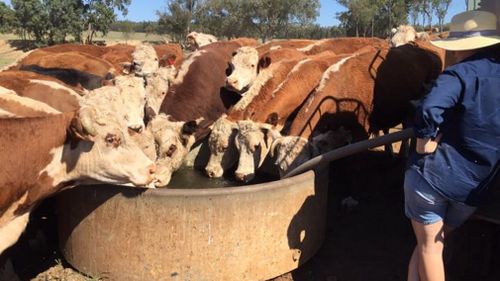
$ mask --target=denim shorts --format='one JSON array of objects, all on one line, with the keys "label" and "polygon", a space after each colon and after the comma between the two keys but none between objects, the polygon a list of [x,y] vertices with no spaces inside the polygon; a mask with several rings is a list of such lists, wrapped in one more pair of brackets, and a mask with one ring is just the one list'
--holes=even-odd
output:
[{"label": "denim shorts", "polygon": [[411,168],[406,170],[404,183],[405,205],[405,213],[408,218],[424,224],[432,224],[437,222],[443,220],[445,225],[455,228],[459,226],[467,220],[474,212],[477,208],[447,198],[443,196],[438,192],[424,179],[422,175],[415,170]]}]

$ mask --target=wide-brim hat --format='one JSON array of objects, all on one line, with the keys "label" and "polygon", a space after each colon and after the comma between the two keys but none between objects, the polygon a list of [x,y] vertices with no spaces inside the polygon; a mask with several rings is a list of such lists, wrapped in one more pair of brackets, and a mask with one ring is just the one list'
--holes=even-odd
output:
[{"label": "wide-brim hat", "polygon": [[498,36],[496,23],[497,21],[495,14],[484,11],[467,11],[454,16],[451,21],[450,32],[448,38],[432,41],[430,42],[434,45],[445,50],[456,51],[470,50],[482,48],[494,45],[500,43],[500,36]]}]

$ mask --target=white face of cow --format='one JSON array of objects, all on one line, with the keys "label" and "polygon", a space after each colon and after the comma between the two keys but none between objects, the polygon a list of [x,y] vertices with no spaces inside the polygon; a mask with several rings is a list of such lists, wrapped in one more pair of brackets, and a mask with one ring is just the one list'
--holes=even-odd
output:
[{"label": "white face of cow", "polygon": [[177,71],[174,67],[160,67],[157,71],[146,77],[147,84],[146,89],[146,98],[147,106],[153,110],[155,114],[158,114],[162,103],[169,89],[169,85],[173,80]]},{"label": "white face of cow", "polygon": [[406,25],[401,25],[394,31],[393,29],[393,34],[390,41],[391,41],[391,45],[394,47],[398,47],[402,45],[406,44],[410,42],[414,42],[417,34],[415,30],[412,26]]},{"label": "white face of cow", "polygon": [[271,125],[263,123],[258,123],[248,120],[237,121],[238,127],[238,132],[235,139],[235,143],[240,155],[237,169],[235,172],[236,179],[247,182],[253,179],[255,175],[255,170],[261,166],[265,159],[269,151],[271,144],[276,137],[280,135],[278,131],[274,130]]},{"label": "white face of cow", "polygon": [[133,59],[132,63],[133,71],[136,75],[142,76],[146,76],[151,74],[158,70],[159,66],[159,60],[156,53],[155,49],[151,45],[147,44],[139,44],[136,48],[132,55],[132,59]]},{"label": "white face of cow", "polygon": [[[85,107],[80,109],[78,123],[73,122],[72,129],[73,134],[71,144],[66,144],[64,148],[55,149],[54,154],[60,154],[46,169],[49,175],[56,178],[60,175],[57,171],[69,171],[70,177],[84,184],[99,182],[118,184],[132,184],[138,186],[145,186],[153,181],[155,169],[155,164],[141,150],[129,136],[125,125],[122,120],[117,120],[114,116],[91,108]],[[88,140],[76,141],[76,136],[81,135],[78,131],[86,131],[92,136]],[[75,128],[84,128],[84,130],[75,130]]]},{"label": "white face of cow", "polygon": [[285,136],[275,139],[272,145],[270,153],[275,159],[275,165],[277,165],[281,176],[282,176],[314,157],[327,152],[333,149],[351,142],[352,138],[351,133],[342,127],[336,130],[314,136],[310,142],[304,138],[296,136]]},{"label": "white face of cow", "polygon": [[144,85],[144,79],[140,77],[128,76],[119,76],[115,78],[115,86],[119,89],[122,109],[128,127],[133,130],[139,132],[144,128],[144,110],[146,102],[146,91]]},{"label": "white face of cow", "polygon": [[222,177],[225,170],[229,169],[233,165],[235,164],[238,159],[238,152],[235,145],[235,137],[238,129],[237,124],[231,121],[227,120],[226,116],[222,116],[214,123],[208,140],[208,143],[210,151],[210,157],[206,167],[205,168],[206,173],[209,177],[214,178]]},{"label": "white face of cow", "polygon": [[227,87],[240,93],[244,93],[252,84],[255,80],[257,76],[259,59],[259,55],[256,49],[252,47],[241,47],[234,54],[226,74],[231,74],[226,77],[226,87]]},{"label": "white face of cow", "polygon": [[155,178],[155,185],[158,187],[163,187],[169,184],[173,172],[180,168],[184,159],[188,153],[195,141],[195,139],[193,135],[197,125],[196,121],[180,122],[171,121],[168,116],[161,114],[155,117],[147,126],[151,128],[157,148],[157,158],[156,162],[157,166],[157,172]]}]

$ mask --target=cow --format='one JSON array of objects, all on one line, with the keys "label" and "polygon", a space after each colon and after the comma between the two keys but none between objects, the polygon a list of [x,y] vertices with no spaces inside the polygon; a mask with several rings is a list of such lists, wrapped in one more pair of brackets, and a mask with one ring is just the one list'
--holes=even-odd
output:
[{"label": "cow", "polygon": [[[354,56],[358,55],[358,53],[347,55],[336,55],[330,52],[326,52],[313,56],[307,57],[296,64],[285,79],[272,94],[266,102],[256,106],[251,110],[247,109],[246,113],[251,121],[238,122],[239,125],[243,124],[244,130],[240,127],[236,139],[236,144],[239,151],[240,159],[238,163],[238,167],[235,172],[236,179],[243,181],[248,181],[252,180],[255,173],[255,169],[259,168],[270,149],[270,144],[274,141],[276,137],[281,137],[280,133],[285,126],[285,122],[295,110],[299,108],[304,101],[309,95],[317,87],[321,80],[324,72],[332,65],[340,65],[345,61]],[[250,145],[256,145],[258,142],[260,151],[245,146]],[[249,161],[253,158],[259,158],[261,161]],[[247,122],[253,122],[256,124],[251,125]],[[366,47],[369,51],[373,47]],[[252,165],[259,162],[259,166]],[[364,48],[361,52],[367,52]]]},{"label": "cow", "polygon": [[289,59],[271,63],[271,58],[268,63],[262,64],[259,74],[249,88],[245,94],[226,114],[222,116],[213,124],[208,141],[208,146],[211,152],[209,160],[205,168],[206,173],[210,177],[221,177],[225,171],[238,161],[238,152],[235,148],[234,143],[234,139],[238,130],[237,121],[240,120],[250,118],[251,114],[263,107],[271,97],[277,87],[286,79],[288,74],[293,68],[303,57],[302,53],[293,59]]},{"label": "cow", "polygon": [[174,43],[163,44],[153,45],[159,59],[159,67],[167,67],[172,66],[176,68],[180,67],[183,61],[183,52],[180,44]]},{"label": "cow", "polygon": [[82,107],[79,111],[41,116],[34,118],[18,118],[0,119],[0,127],[3,131],[0,135],[0,160],[3,164],[0,173],[0,211],[0,253],[15,243],[25,228],[31,211],[40,201],[64,188],[82,184],[104,183],[121,184],[132,184],[136,186],[146,186],[154,179],[155,166],[129,138],[123,122],[89,107]]},{"label": "cow", "polygon": [[110,81],[115,75],[115,70],[112,64],[102,59],[80,52],[73,52],[53,53],[42,50],[37,50],[32,52],[24,58],[15,66],[10,69],[15,70],[22,70],[35,72],[41,74],[52,76],[71,86],[81,86],[86,89],[91,90],[111,83]]},{"label": "cow", "polygon": [[326,51],[331,51],[337,54],[352,53],[366,46],[371,46],[375,48],[387,48],[388,44],[385,40],[378,38],[364,38],[342,37],[337,38],[332,38],[319,40],[311,45],[297,49],[302,52],[309,55],[317,54]]},{"label": "cow", "polygon": [[[289,135],[310,139],[314,133],[338,130],[341,126],[350,132],[353,142],[368,138],[371,133],[386,128],[391,128],[411,118],[411,101],[423,97],[425,93],[424,84],[429,83],[438,76],[442,61],[434,54],[425,50],[412,45],[404,45],[397,48],[375,50],[358,55],[347,60],[342,65],[332,66],[326,71],[319,86],[308,98],[297,114],[290,127]],[[290,153],[289,146],[283,140],[279,149],[275,154],[288,155],[287,163],[293,163],[295,154]]]},{"label": "cow", "polygon": [[209,45],[205,46],[194,52],[183,62],[169,88],[160,108],[160,112],[170,116],[171,122],[177,121],[190,122],[203,119],[203,126],[197,126],[195,137],[197,141],[206,135],[207,129],[205,129],[223,114],[240,99],[240,96],[224,88],[225,80],[225,71],[232,54],[237,48],[242,47],[239,43],[228,41],[223,42],[216,42]]},{"label": "cow", "polygon": [[49,114],[56,114],[61,113],[49,105],[42,102],[28,98],[23,97],[17,95],[14,91],[0,86],[0,118],[9,118],[32,117],[43,116]]},{"label": "cow", "polygon": [[316,41],[317,40],[299,39],[276,39],[267,42],[257,47],[260,53],[262,54],[269,51],[273,50],[284,49],[297,49],[305,47],[315,43]]},{"label": "cow", "polygon": [[20,96],[30,98],[46,104],[61,112],[76,111],[79,107],[79,101],[83,93],[76,88],[73,88],[52,77],[39,74],[33,72],[9,70],[7,71],[0,72],[0,86],[10,89]]},{"label": "cow", "polygon": [[228,69],[225,71],[227,76],[225,86],[229,89],[237,92],[243,95],[251,87],[261,70],[269,67],[272,63],[276,63],[282,60],[291,59],[295,59],[305,57],[306,55],[294,49],[280,49],[268,51],[262,53],[259,47],[258,48],[245,46],[240,48],[234,52],[231,61],[228,65]]},{"label": "cow", "polygon": [[146,77],[145,76],[146,84],[146,112],[148,116],[144,117],[148,120],[158,114],[162,103],[168,91],[170,84],[174,79],[176,74],[176,69],[172,67],[160,67],[157,71]]},{"label": "cow", "polygon": [[188,50],[194,51],[202,47],[218,41],[216,37],[212,35],[203,33],[195,32],[194,31],[189,33],[186,37],[186,45]]}]

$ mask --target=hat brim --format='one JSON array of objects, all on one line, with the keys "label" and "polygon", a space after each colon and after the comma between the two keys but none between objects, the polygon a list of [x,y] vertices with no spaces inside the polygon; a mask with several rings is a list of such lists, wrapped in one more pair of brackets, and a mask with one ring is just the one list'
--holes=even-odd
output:
[{"label": "hat brim", "polygon": [[475,37],[463,38],[449,38],[435,41],[431,41],[432,44],[440,48],[451,51],[457,51],[470,50],[482,48],[494,45],[500,43],[500,36],[473,36]]}]

